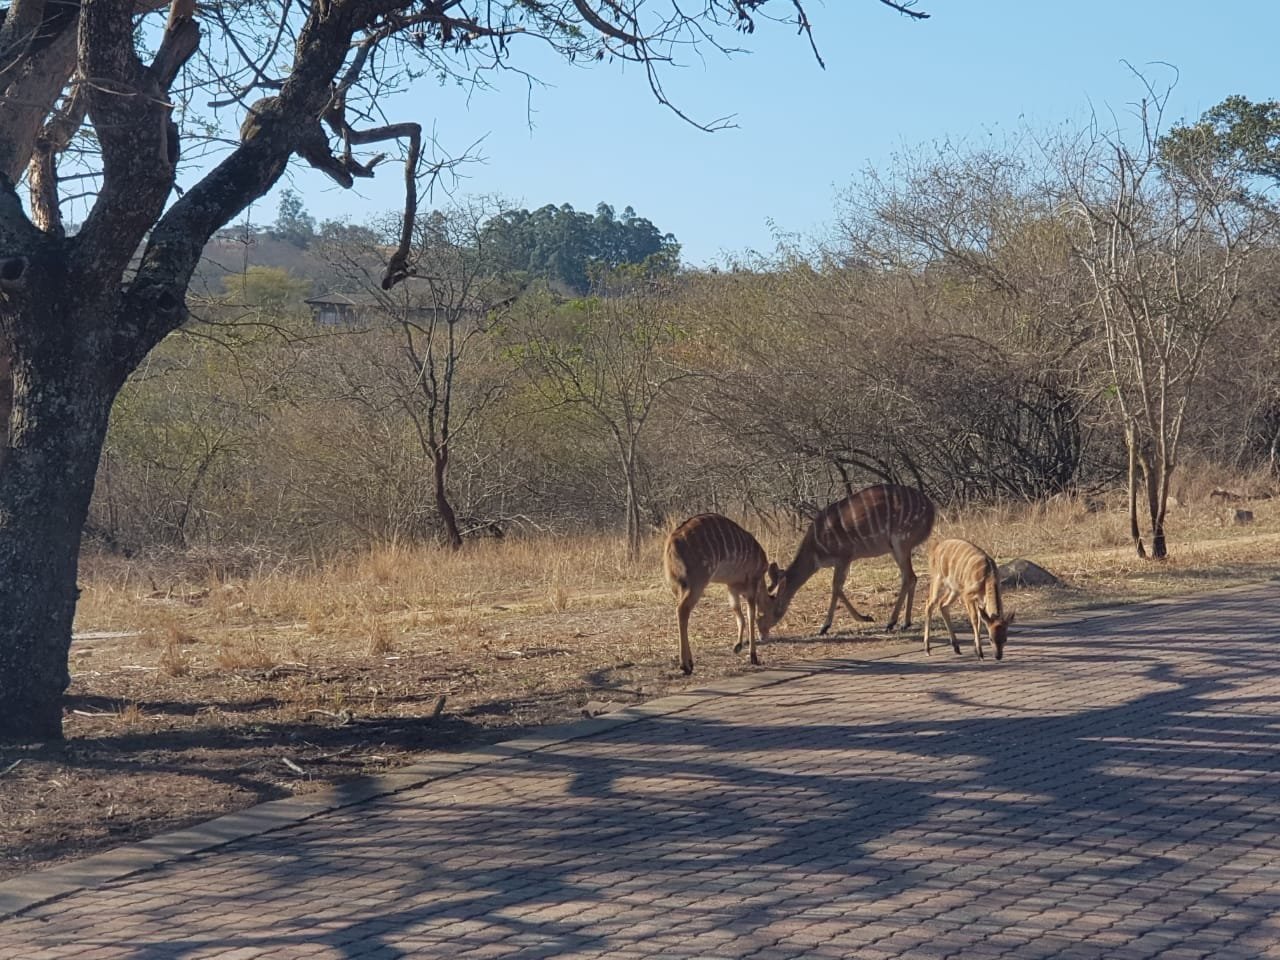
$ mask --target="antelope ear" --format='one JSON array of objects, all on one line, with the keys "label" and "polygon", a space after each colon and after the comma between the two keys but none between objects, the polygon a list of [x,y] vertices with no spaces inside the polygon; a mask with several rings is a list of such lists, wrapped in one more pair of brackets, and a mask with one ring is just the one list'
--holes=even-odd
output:
[{"label": "antelope ear", "polygon": [[779,568],[775,562],[770,562],[766,572],[769,590],[773,590],[777,586],[780,576],[780,572]]},{"label": "antelope ear", "polygon": [[993,619],[989,613],[985,609],[979,608],[979,613],[982,620],[989,625],[993,622]]}]

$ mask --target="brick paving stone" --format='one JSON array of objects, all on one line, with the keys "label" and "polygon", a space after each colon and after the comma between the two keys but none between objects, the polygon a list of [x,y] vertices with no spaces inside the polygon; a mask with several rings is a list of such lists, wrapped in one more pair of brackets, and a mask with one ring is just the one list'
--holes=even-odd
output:
[{"label": "brick paving stone", "polygon": [[[400,789],[345,806],[283,801],[210,829],[209,849],[199,850],[200,828],[146,848],[184,851],[168,863],[120,855],[137,873],[115,879],[101,861],[0,885],[0,960],[71,957],[368,960],[403,956],[591,960],[836,960],[998,960],[1280,959],[1280,719],[1280,586],[1271,585],[1021,628],[1001,664],[907,654],[889,659],[754,672],[701,693],[651,702],[637,718],[511,742],[404,772]],[[22,909],[27,883],[54,899]]]},{"label": "brick paving stone", "polygon": [[1006,948],[979,941],[959,951],[946,955],[945,960],[997,960],[1001,958],[1010,956],[1010,952]]}]

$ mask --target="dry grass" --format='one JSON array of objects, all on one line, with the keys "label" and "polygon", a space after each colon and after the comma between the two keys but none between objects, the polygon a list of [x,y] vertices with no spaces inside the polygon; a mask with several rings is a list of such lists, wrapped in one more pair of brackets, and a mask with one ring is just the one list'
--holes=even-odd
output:
[{"label": "dry grass", "polygon": [[242,640],[229,640],[217,648],[214,658],[216,665],[224,670],[265,669],[275,666],[280,660],[276,650],[270,648],[260,637],[252,635]]},{"label": "dry grass", "polygon": [[396,646],[391,625],[384,619],[371,615],[367,620],[366,632],[368,637],[368,654],[373,657],[385,657],[395,651]]},{"label": "dry grass", "polygon": [[569,590],[562,584],[557,584],[552,587],[549,599],[549,604],[551,612],[556,613],[564,612],[568,607],[569,603]]},{"label": "dry grass", "polygon": [[117,721],[122,725],[129,727],[133,727],[138,725],[143,722],[144,718],[143,713],[138,703],[134,702],[129,702],[121,707],[117,712],[116,717]]},{"label": "dry grass", "polygon": [[159,660],[159,668],[166,676],[176,678],[185,676],[190,673],[191,665],[183,653],[180,645],[175,641],[170,641],[166,646]]},{"label": "dry grass", "polygon": [[[628,562],[621,539],[605,536],[476,542],[459,553],[428,546],[388,545],[308,573],[288,572],[276,565],[233,581],[211,574],[182,577],[108,558],[87,558],[77,628],[81,631],[140,630],[139,639],[97,644],[93,654],[102,666],[138,660],[134,645],[162,645],[159,674],[172,680],[230,671],[265,670],[296,663],[315,670],[357,668],[375,661],[414,660],[425,670],[501,673],[475,685],[495,697],[582,685],[583,673],[612,661],[647,662],[667,670],[674,664],[671,599],[659,573],[660,536],[653,536],[637,562]],[[1086,606],[1207,589],[1279,573],[1280,512],[1274,499],[1250,500],[1255,522],[1242,527],[1226,522],[1228,506],[1208,494],[1216,487],[1256,490],[1259,484],[1238,478],[1199,476],[1186,482],[1168,523],[1172,558],[1159,564],[1137,559],[1129,542],[1122,497],[1101,504],[1064,500],[1042,504],[1007,504],[940,517],[936,534],[973,539],[1000,560],[1026,556],[1054,572],[1068,584],[1064,589],[1017,591],[1007,602],[1024,617]],[[856,564],[850,579],[850,596],[880,619],[896,592],[897,570],[887,557]],[[782,635],[808,633],[824,611],[828,581],[823,573],[802,590]],[[705,654],[707,637],[730,637],[733,620],[713,593],[695,615],[694,630]],[[762,531],[756,528],[771,557],[786,561],[800,538],[796,531]],[[516,677],[493,666],[540,649],[564,650]],[[873,627],[858,629],[838,618],[847,640],[879,637]],[[770,662],[806,654],[794,644],[765,655]],[[457,682],[435,683],[436,688],[456,695]]]}]

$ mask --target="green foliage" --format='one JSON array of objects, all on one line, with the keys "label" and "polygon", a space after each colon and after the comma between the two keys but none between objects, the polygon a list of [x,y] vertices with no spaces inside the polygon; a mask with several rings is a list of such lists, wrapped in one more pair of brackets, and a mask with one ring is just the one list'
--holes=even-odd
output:
[{"label": "green foliage", "polygon": [[224,286],[229,296],[239,304],[276,311],[286,311],[300,309],[301,303],[310,293],[310,285],[308,281],[293,277],[286,269],[275,267],[251,266],[246,271],[224,278]]},{"label": "green foliage", "polygon": [[315,220],[305,209],[303,201],[297,192],[286,188],[281,194],[273,235],[298,247],[305,249],[316,235]]},{"label": "green foliage", "polygon": [[322,222],[319,227],[316,235],[318,239],[323,239],[332,243],[345,243],[349,245],[359,245],[370,246],[378,243],[381,238],[379,232],[367,225],[353,224],[345,220],[330,219]]},{"label": "green foliage", "polygon": [[497,270],[545,279],[582,295],[590,289],[594,273],[600,270],[614,270],[627,265],[641,265],[649,276],[673,273],[679,263],[679,245],[672,234],[663,234],[646,218],[638,217],[632,207],[626,207],[619,219],[610,205],[600,203],[594,215],[574,210],[571,205],[547,205],[534,211],[512,210],[491,218],[485,225],[481,237]]},{"label": "green foliage", "polygon": [[1204,113],[1196,123],[1175,125],[1158,143],[1161,159],[1169,170],[1198,179],[1232,170],[1247,175],[1261,177],[1280,183],[1280,102],[1270,101],[1255,103],[1240,95],[1233,95]]}]

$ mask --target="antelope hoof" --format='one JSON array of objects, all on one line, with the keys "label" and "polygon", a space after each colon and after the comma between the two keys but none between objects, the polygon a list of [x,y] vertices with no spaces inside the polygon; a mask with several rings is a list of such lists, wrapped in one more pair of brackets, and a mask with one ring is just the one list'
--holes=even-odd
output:
[{"label": "antelope hoof", "polygon": [[752,665],[759,666],[760,662],[758,655],[753,653],[750,657],[750,661]]},{"label": "antelope hoof", "polygon": [[734,653],[738,653],[742,650],[744,645],[743,641],[738,641],[732,648]]},{"label": "antelope hoof", "polygon": [[816,633],[820,636],[826,635],[830,629],[831,623],[828,622],[823,624]]},{"label": "antelope hoof", "polygon": [[956,655],[962,655],[961,648],[957,645],[953,645],[953,650]]},{"label": "antelope hoof", "polygon": [[693,674],[693,665],[691,664],[686,665],[682,663],[680,667],[681,671],[687,676]]},{"label": "antelope hoof", "polygon": [[874,620],[873,616],[860,614],[857,618],[860,622],[867,623],[873,622]]}]

